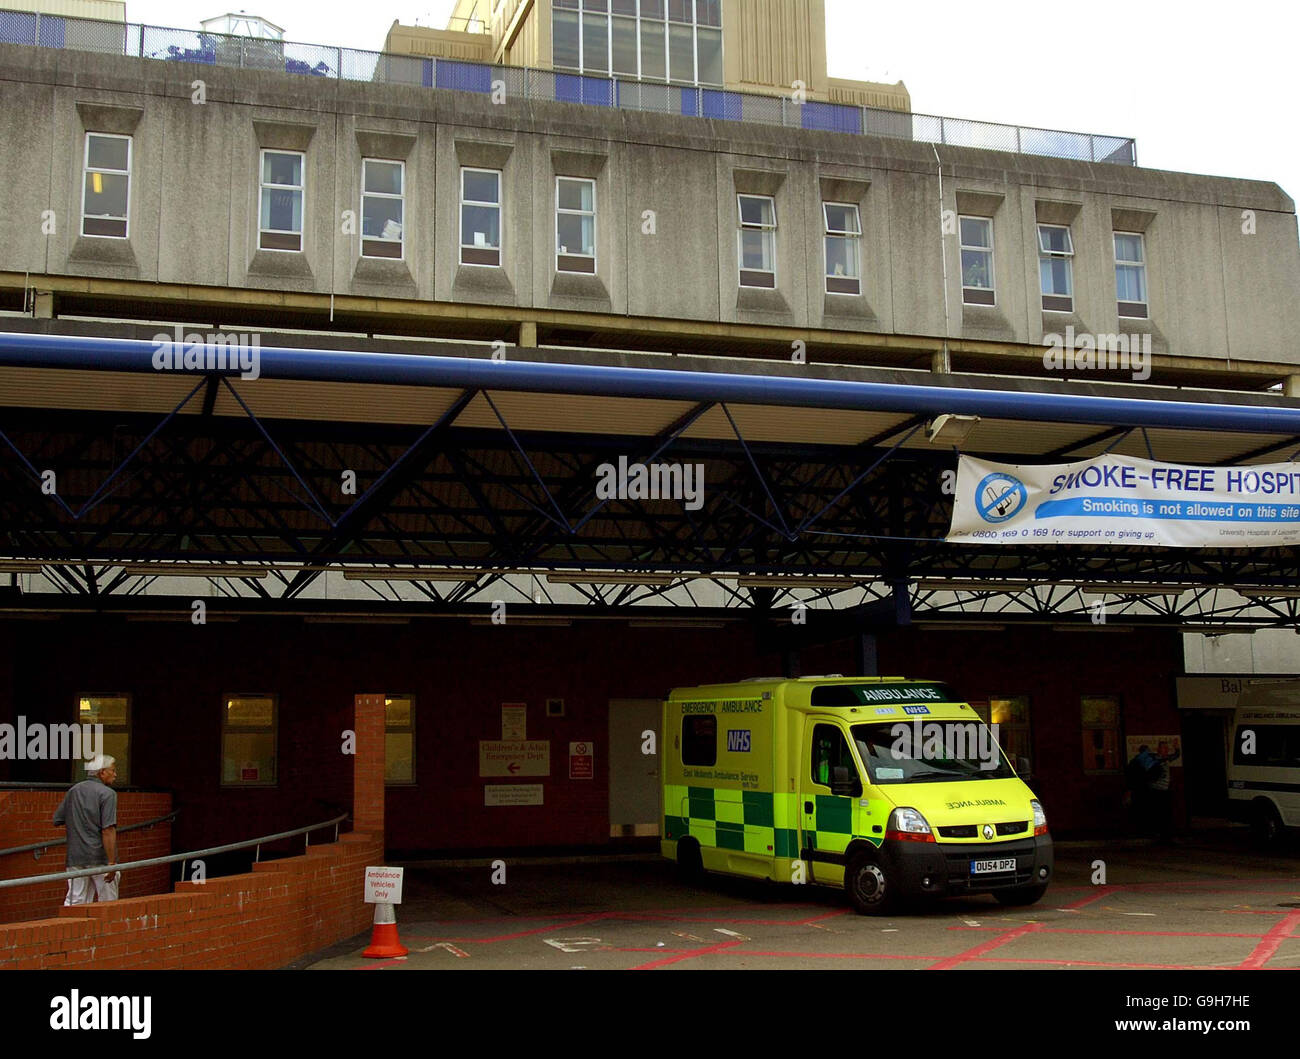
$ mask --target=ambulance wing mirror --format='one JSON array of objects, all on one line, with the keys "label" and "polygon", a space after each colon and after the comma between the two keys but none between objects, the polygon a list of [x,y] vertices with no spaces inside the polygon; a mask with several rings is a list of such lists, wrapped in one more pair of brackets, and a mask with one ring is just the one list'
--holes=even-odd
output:
[{"label": "ambulance wing mirror", "polygon": [[1031,770],[1029,758],[1023,755],[1016,758],[1016,771],[1019,776],[1024,779],[1031,778]]},{"label": "ambulance wing mirror", "polygon": [[862,791],[860,782],[847,766],[836,766],[831,771],[831,788],[834,795],[855,797],[861,795]]}]

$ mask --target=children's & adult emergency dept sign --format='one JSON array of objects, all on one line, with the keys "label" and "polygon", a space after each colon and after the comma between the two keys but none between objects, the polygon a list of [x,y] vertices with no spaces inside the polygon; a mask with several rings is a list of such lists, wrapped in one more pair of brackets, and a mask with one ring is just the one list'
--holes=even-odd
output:
[{"label": "children's & adult emergency dept sign", "polygon": [[1123,544],[1168,547],[1273,547],[1300,544],[1300,462],[1232,467],[1191,466],[1130,457],[1105,455],[1069,464],[1023,465],[993,463],[960,456],[953,519],[947,541],[1000,544]]}]

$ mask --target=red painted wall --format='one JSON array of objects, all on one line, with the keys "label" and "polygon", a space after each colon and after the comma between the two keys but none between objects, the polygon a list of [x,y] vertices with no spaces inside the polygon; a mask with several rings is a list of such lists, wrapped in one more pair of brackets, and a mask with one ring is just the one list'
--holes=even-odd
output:
[{"label": "red painted wall", "polygon": [[[14,712],[66,721],[79,693],[131,692],[133,699],[133,780],[173,791],[180,814],[174,830],[175,849],[191,849],[320,821],[351,805],[352,765],[341,752],[342,732],[352,726],[353,695],[373,690],[413,694],[417,700],[417,787],[387,789],[387,845],[397,851],[601,844],[608,843],[608,700],[661,697],[674,686],[781,673],[781,658],[758,652],[750,629],[631,629],[624,623],[577,622],[571,627],[478,626],[442,620],[400,625],[305,624],[289,619],[191,624],[66,618],[58,622],[0,622],[0,658],[12,653],[11,688],[0,687],[0,710],[8,697]],[[1066,634],[1039,628],[992,634],[902,630],[880,636],[880,672],[946,679],[971,700],[999,693],[1031,695],[1036,773],[1054,831],[1103,831],[1124,825],[1121,776],[1084,776],[1078,698],[1085,693],[1122,695],[1129,731],[1178,731],[1172,679],[1181,669],[1181,640],[1176,631]],[[278,693],[280,706],[279,785],[272,789],[223,789],[219,784],[221,699],[235,691]],[[543,783],[544,807],[485,807],[478,769],[478,740],[501,738],[500,704],[525,701],[529,738],[551,741],[551,775]],[[803,651],[800,671],[853,673],[857,657],[851,641]],[[567,743],[581,739],[595,742],[595,777],[589,781],[567,779]],[[27,765],[12,778],[65,780],[66,766]],[[545,718],[546,698],[565,699],[566,717]]]}]

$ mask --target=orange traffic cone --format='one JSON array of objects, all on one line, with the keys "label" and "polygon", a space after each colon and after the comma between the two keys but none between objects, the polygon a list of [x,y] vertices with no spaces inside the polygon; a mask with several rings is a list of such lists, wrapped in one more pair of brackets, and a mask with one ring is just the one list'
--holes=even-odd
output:
[{"label": "orange traffic cone", "polygon": [[371,945],[361,954],[365,957],[384,958],[400,957],[408,954],[408,949],[400,943],[396,921],[394,906],[386,902],[376,902]]}]

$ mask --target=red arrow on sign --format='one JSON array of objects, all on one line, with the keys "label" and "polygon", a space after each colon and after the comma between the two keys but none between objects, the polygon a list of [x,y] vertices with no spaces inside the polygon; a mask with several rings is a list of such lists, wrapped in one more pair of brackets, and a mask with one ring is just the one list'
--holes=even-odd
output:
[{"label": "red arrow on sign", "polygon": [[516,762],[511,762],[507,767],[508,771],[512,774],[517,773],[521,766]]}]

